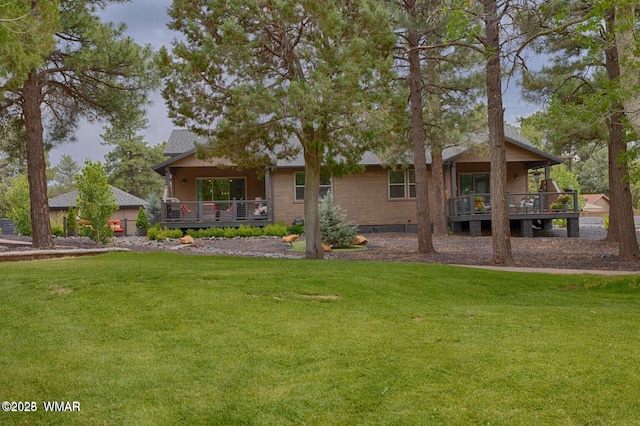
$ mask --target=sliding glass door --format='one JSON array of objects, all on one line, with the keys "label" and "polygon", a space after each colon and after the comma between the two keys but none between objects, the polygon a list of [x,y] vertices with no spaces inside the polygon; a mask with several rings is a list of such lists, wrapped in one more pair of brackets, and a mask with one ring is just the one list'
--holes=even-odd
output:
[{"label": "sliding glass door", "polygon": [[197,181],[197,197],[198,201],[219,201],[240,200],[244,200],[246,196],[245,189],[246,185],[245,178],[199,178]]}]

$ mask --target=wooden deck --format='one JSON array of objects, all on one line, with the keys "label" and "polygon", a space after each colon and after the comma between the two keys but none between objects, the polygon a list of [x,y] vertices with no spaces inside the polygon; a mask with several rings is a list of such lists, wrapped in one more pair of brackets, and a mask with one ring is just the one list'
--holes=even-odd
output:
[{"label": "wooden deck", "polygon": [[179,201],[175,200],[166,201],[162,203],[161,225],[169,228],[192,229],[218,227],[237,227],[242,225],[253,226],[263,226],[274,223],[272,213],[271,200],[188,201]]},{"label": "wooden deck", "polygon": [[[580,212],[577,197],[577,192],[561,192],[545,193],[508,194],[507,198],[509,205],[509,217],[512,227],[519,226],[521,235],[525,237],[533,237],[533,227],[543,229],[552,229],[554,219],[567,219],[567,237],[579,237],[579,222]],[[450,221],[452,232],[459,233],[468,230],[471,236],[480,236],[483,225],[491,224],[491,199],[489,194],[467,194],[467,195],[450,199]]]}]

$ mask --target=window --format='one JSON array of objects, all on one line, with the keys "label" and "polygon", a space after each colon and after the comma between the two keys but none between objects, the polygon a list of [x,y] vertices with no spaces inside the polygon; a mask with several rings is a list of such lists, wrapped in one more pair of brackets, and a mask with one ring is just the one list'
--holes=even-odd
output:
[{"label": "window", "polygon": [[[296,172],[294,175],[295,197],[295,201],[303,201],[305,192],[305,172]],[[319,195],[322,199],[331,189],[331,177],[325,178],[321,177],[320,180]]]},{"label": "window", "polygon": [[405,171],[389,171],[388,175],[389,191],[389,199],[399,199],[414,198],[416,197],[415,170],[409,170]]},{"label": "window", "polygon": [[467,194],[472,192],[479,194],[490,194],[490,185],[489,174],[483,173],[479,173],[477,174],[459,174],[460,190],[460,194]]},{"label": "window", "polygon": [[240,200],[245,198],[245,178],[196,178],[197,196],[198,201],[224,201],[236,199]]}]

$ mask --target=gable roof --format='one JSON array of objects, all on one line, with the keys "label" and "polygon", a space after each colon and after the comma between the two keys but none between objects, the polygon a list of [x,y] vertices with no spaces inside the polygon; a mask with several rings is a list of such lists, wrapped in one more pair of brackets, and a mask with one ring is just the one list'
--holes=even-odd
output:
[{"label": "gable roof", "polygon": [[[110,186],[111,189],[117,204],[121,207],[137,207],[144,206],[148,203],[143,199],[112,186]],[[52,209],[66,209],[77,206],[76,201],[79,192],[75,190],[70,192],[54,197],[49,200],[49,207]]]},{"label": "gable roof", "polygon": [[[206,144],[208,139],[197,135],[190,130],[182,129],[174,129],[171,134],[165,147],[164,155],[171,157],[166,160],[151,167],[158,173],[163,174],[165,167],[179,160],[196,153],[196,144]],[[561,164],[564,160],[539,149],[517,132],[517,130],[511,126],[506,124],[504,128],[505,132],[505,138],[508,142],[539,155],[546,159],[551,164]],[[459,157],[472,148],[467,146],[456,146],[443,149],[443,163],[452,162]],[[304,166],[304,161],[302,153],[295,158],[290,160],[278,160],[275,165],[280,168],[299,168]],[[366,166],[383,165],[387,163],[381,159],[373,152],[366,152],[359,163]],[[431,164],[431,157],[430,152],[426,152],[427,164]],[[530,164],[531,168],[544,165],[544,162]],[[486,135],[478,139],[486,139]]]},{"label": "gable roof", "polygon": [[608,203],[609,202],[609,198],[604,194],[600,193],[601,194],[581,194],[581,196],[585,199],[586,203],[594,204],[601,199],[602,199]]},{"label": "gable roof", "polygon": [[173,129],[164,150],[164,155],[173,157],[182,154],[195,148],[196,142],[199,144],[206,144],[207,140],[205,137],[198,136],[190,130],[182,129]]}]

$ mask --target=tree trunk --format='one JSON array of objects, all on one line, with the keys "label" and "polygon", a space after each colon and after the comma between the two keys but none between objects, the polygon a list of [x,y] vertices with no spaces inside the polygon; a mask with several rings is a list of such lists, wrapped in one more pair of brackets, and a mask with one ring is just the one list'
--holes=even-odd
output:
[{"label": "tree trunk", "polygon": [[39,249],[48,249],[54,246],[51,233],[47,193],[46,166],[43,138],[42,116],[40,108],[42,97],[42,85],[35,71],[31,71],[23,87],[23,103],[22,107],[26,134],[26,147],[30,198],[33,247]]},{"label": "tree trunk", "polygon": [[320,230],[319,213],[319,192],[321,165],[320,159],[321,157],[317,147],[312,143],[303,143],[305,167],[305,190],[304,201],[306,258],[311,259],[324,259],[324,253],[322,247],[322,239]]},{"label": "tree trunk", "polygon": [[[618,242],[620,258],[631,260],[640,259],[640,254],[635,231],[632,200],[629,182],[629,175],[627,167],[627,149],[623,134],[622,113],[622,105],[616,102],[612,106],[611,115],[607,121],[610,132],[609,153],[610,192],[614,201],[613,208],[615,212],[615,222],[610,221],[610,234],[612,228],[616,229]],[[608,79],[613,82],[619,81],[620,77],[619,57],[615,40],[606,50],[606,66]],[[607,26],[611,31],[615,18],[615,13],[612,8],[607,14]]]},{"label": "tree trunk", "polygon": [[408,33],[408,48],[409,70],[408,83],[410,94],[411,122],[411,134],[414,169],[415,167],[416,207],[418,234],[418,253],[435,253],[432,240],[427,181],[426,150],[423,117],[422,88],[422,76],[420,60],[420,53],[418,49],[420,37],[415,27],[417,19],[417,11],[415,7],[415,0],[406,2],[411,17],[412,27]]},{"label": "tree trunk", "polygon": [[441,148],[437,146],[437,142],[433,141],[431,148],[431,165],[433,188],[433,193],[434,199],[433,203],[434,211],[433,219],[434,223],[434,235],[442,237],[447,235],[447,225],[446,200],[444,174],[442,152]]},{"label": "tree trunk", "polygon": [[501,55],[499,32],[500,20],[497,13],[497,4],[495,0],[482,0],[484,11],[486,42],[485,48],[488,56],[486,64],[489,141],[491,169],[490,179],[492,236],[493,244],[493,256],[492,261],[493,265],[509,266],[513,265],[510,237],[509,216],[506,194],[506,154],[504,128],[504,115],[502,97],[500,53]]},{"label": "tree trunk", "polygon": [[610,242],[618,242],[619,240],[618,198],[616,181],[621,176],[615,176],[618,171],[616,158],[617,154],[614,152],[615,146],[610,142],[613,135],[610,119],[607,123],[610,133],[610,140],[608,146],[608,167],[609,171],[608,175],[609,197],[609,227],[608,227],[606,240]]},{"label": "tree trunk", "polygon": [[[444,174],[442,153],[443,145],[441,134],[442,130],[440,126],[442,115],[442,108],[440,96],[436,93],[428,93],[428,108],[432,123],[429,127],[429,132],[431,160],[431,175],[433,186],[433,193],[430,201],[433,208],[433,214],[432,218],[434,225],[434,230],[433,235],[441,237],[447,235],[447,226],[446,203]],[[437,86],[439,82],[437,65],[435,60],[431,58],[427,54],[427,80],[430,86]]]},{"label": "tree trunk", "polygon": [[634,88],[640,87],[640,58],[637,53],[638,45],[635,32],[636,15],[635,6],[631,1],[626,4],[618,4],[616,7],[614,21],[615,41],[618,52],[620,58],[624,58],[619,62],[620,74],[620,84],[624,95],[622,101],[626,116],[637,135],[640,135],[640,91]]}]

